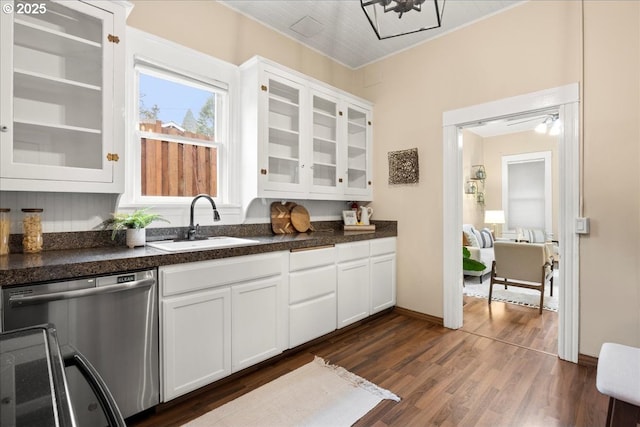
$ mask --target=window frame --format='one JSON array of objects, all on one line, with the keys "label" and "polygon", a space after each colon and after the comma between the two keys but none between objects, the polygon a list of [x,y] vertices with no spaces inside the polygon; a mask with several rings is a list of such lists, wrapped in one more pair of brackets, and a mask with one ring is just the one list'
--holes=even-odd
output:
[{"label": "window frame", "polygon": [[[140,136],[144,133],[138,129],[139,117],[139,99],[138,74],[140,69],[159,74],[161,78],[167,76],[214,88],[221,91],[226,90],[226,117],[221,125],[222,136],[216,135],[216,141],[224,141],[219,145],[214,145],[214,141],[200,141],[201,145],[214,146],[218,147],[218,195],[214,198],[224,223],[238,223],[241,218],[240,206],[239,129],[237,125],[239,112],[239,72],[236,66],[200,52],[150,34],[128,27],[127,32],[127,71],[126,75],[127,99],[125,113],[127,127],[125,169],[125,192],[121,195],[118,207],[133,209],[151,205],[158,211],[162,210],[168,216],[177,217],[170,211],[184,208],[193,198],[189,196],[141,196],[140,163],[141,151]],[[171,136],[167,140],[179,142],[186,139],[189,144],[194,144],[194,139]],[[179,67],[169,64],[180,64]]]},{"label": "window frame", "polygon": [[551,169],[552,151],[543,151],[541,152],[535,152],[513,155],[508,155],[502,156],[502,205],[505,212],[506,223],[502,234],[516,234],[515,228],[509,228],[512,221],[509,221],[509,171],[509,165],[536,162],[544,162],[544,218],[543,218],[545,234],[551,236],[552,218],[552,171]]},{"label": "window frame", "polygon": [[[228,168],[228,160],[227,149],[230,143],[228,126],[229,120],[228,101],[229,103],[228,89],[213,82],[205,82],[195,76],[186,76],[177,71],[150,64],[143,59],[138,58],[134,59],[134,75],[136,91],[135,122],[134,131],[136,135],[133,141],[136,145],[135,154],[138,161],[135,165],[136,172],[133,184],[136,198],[141,202],[154,204],[175,203],[184,202],[185,198],[190,200],[194,196],[146,196],[141,194],[142,187],[141,180],[141,138],[154,138],[160,134],[154,132],[142,131],[139,128],[140,119],[139,104],[139,76],[141,72],[154,77],[171,81],[178,83],[187,82],[194,86],[199,86],[203,89],[210,90],[216,94],[216,139],[207,141],[174,135],[162,134],[163,141],[210,147],[215,147],[217,151],[217,193],[214,199],[216,203],[228,200],[227,193],[226,179]],[[222,105],[222,113],[217,112]],[[218,124],[217,119],[222,119]]]}]

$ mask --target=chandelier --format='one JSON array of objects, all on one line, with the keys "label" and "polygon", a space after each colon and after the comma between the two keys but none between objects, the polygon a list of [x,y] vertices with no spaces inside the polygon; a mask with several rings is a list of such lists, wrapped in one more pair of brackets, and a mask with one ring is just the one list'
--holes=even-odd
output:
[{"label": "chandelier", "polygon": [[381,40],[422,31],[441,27],[445,0],[360,0],[362,8],[377,36]]}]

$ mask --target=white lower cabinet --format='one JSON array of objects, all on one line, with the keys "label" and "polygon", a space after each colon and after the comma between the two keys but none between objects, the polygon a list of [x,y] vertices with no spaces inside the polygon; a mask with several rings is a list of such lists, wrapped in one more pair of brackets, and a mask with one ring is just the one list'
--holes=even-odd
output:
[{"label": "white lower cabinet", "polygon": [[236,372],[278,354],[285,348],[286,330],[281,330],[284,325],[281,300],[283,296],[281,275],[270,278],[232,286],[232,305],[231,309],[232,317],[232,372]]},{"label": "white lower cabinet", "polygon": [[339,244],[334,246],[289,252],[276,252],[159,267],[160,294],[161,401],[165,402],[279,354],[286,349],[295,347],[393,306],[396,302],[396,237]]},{"label": "white lower cabinet", "polygon": [[374,314],[388,308],[392,307],[396,305],[396,238],[385,238],[383,239],[376,239],[371,241],[370,263],[371,293],[371,299],[370,314]]},{"label": "white lower cabinet", "polygon": [[167,401],[173,398],[208,384],[231,374],[231,295],[229,287],[220,289],[207,290],[166,299],[161,302],[162,319],[163,401]]},{"label": "white lower cabinet", "polygon": [[336,280],[335,247],[294,252],[290,253],[289,296],[289,348],[294,347],[333,331],[336,329]]},{"label": "white lower cabinet", "polygon": [[286,299],[288,260],[288,252],[275,252],[267,254],[245,256],[160,267],[159,271],[161,295],[160,314],[161,369],[162,401],[164,402],[213,382],[230,374],[280,353],[287,347],[287,311]]},{"label": "white lower cabinet", "polygon": [[369,260],[369,241],[357,242],[337,245],[338,253],[337,276],[337,327],[341,328],[368,317],[370,313],[370,299],[369,295],[370,283]]}]

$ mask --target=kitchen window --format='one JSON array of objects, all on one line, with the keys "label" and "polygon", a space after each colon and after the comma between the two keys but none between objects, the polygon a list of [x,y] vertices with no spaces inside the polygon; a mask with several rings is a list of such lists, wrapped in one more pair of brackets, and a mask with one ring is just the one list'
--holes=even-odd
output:
[{"label": "kitchen window", "polygon": [[119,202],[119,207],[155,206],[156,210],[174,218],[172,224],[179,222],[184,206],[198,194],[205,193],[213,196],[225,222],[235,222],[239,209],[239,146],[232,141],[238,141],[237,116],[238,71],[236,66],[145,32],[127,28],[128,65],[127,86],[127,122],[128,130],[125,193]]},{"label": "kitchen window", "polygon": [[165,70],[139,65],[136,70],[138,92],[137,125],[137,141],[139,145],[139,169],[140,197],[192,197],[204,193],[219,198],[219,163],[224,164],[226,144],[228,140],[227,125],[227,94],[225,88]]}]

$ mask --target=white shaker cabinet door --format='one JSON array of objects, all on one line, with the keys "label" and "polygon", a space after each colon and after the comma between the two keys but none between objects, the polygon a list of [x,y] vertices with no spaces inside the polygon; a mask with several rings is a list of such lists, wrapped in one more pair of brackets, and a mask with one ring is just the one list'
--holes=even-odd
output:
[{"label": "white shaker cabinet door", "polygon": [[396,305],[396,255],[394,253],[370,258],[371,282],[371,314],[373,314]]},{"label": "white shaker cabinet door", "polygon": [[162,398],[164,402],[208,384],[231,373],[231,292],[229,286],[170,298],[165,298],[162,303],[162,320],[163,332],[162,336],[163,374],[163,394]]},{"label": "white shaker cabinet door", "polygon": [[338,313],[337,325],[338,329],[368,317],[369,313],[369,289],[370,285],[369,268],[369,259],[365,258],[359,260],[338,264],[337,301],[337,315]]},{"label": "white shaker cabinet door", "polygon": [[286,323],[284,323],[285,307],[283,303],[282,276],[277,276],[232,286],[232,371],[235,372],[267,359],[282,352],[285,346]]}]

